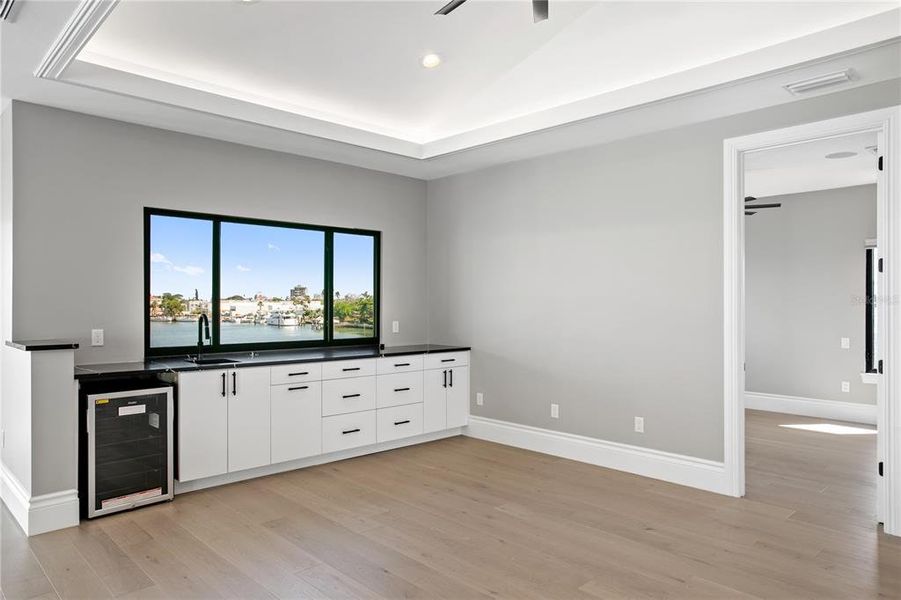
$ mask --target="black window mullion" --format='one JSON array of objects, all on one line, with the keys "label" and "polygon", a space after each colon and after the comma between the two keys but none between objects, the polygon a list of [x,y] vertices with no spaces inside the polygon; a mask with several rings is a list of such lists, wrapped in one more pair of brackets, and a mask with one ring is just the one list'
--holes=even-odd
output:
[{"label": "black window mullion", "polygon": [[334,286],[333,281],[334,271],[333,248],[334,235],[332,231],[326,230],[324,233],[324,270],[325,288],[323,292],[323,315],[324,343],[331,344],[334,339],[333,307],[334,301]]},{"label": "black window mullion", "polygon": [[213,349],[218,349],[220,345],[220,298],[221,250],[221,220],[213,220],[212,251],[212,283],[211,314],[209,316],[211,322],[212,336],[211,344]]}]

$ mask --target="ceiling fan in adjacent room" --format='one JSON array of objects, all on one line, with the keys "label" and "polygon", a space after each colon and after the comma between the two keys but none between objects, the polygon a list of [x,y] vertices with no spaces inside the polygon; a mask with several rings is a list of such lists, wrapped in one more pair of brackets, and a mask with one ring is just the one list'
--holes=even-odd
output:
[{"label": "ceiling fan in adjacent room", "polygon": [[746,203],[753,202],[757,200],[757,198],[752,196],[746,196],[744,200],[746,204],[745,205],[745,215],[748,216],[754,215],[758,209],[762,209],[781,208],[781,203],[770,203],[766,204],[750,205]]},{"label": "ceiling fan in adjacent room", "polygon": [[[533,16],[534,23],[537,23],[548,19],[549,11],[549,0],[532,0]],[[467,0],[452,0],[435,13],[437,15],[447,15],[463,4]]]}]

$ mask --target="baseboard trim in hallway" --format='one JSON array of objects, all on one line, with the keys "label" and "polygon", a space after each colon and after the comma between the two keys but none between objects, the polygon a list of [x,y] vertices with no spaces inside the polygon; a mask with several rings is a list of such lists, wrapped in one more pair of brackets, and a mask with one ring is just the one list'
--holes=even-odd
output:
[{"label": "baseboard trim in hallway", "polygon": [[482,417],[470,416],[466,436],[530,450],[678,484],[722,494],[728,494],[727,478],[724,463],[599,439]]},{"label": "baseboard trim in hallway", "polygon": [[873,405],[774,394],[755,392],[745,392],[745,408],[750,409],[827,419],[860,423],[875,425],[877,421],[877,407]]}]

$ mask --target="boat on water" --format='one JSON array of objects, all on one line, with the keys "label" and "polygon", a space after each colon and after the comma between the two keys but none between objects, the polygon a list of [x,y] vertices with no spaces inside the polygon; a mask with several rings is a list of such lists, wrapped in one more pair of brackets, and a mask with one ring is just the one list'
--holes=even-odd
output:
[{"label": "boat on water", "polygon": [[267,325],[280,327],[289,326],[294,326],[298,325],[298,319],[293,315],[277,312],[272,312],[266,320]]}]

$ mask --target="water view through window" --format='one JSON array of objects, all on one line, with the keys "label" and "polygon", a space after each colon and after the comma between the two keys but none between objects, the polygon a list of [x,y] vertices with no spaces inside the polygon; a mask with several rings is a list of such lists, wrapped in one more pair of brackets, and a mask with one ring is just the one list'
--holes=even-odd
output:
[{"label": "water view through window", "polygon": [[[198,342],[198,318],[204,313],[212,320],[213,339],[203,343],[212,349],[266,347],[270,345],[318,345],[376,338],[378,233],[335,231],[320,227],[242,221],[225,217],[196,217],[148,212],[148,265],[149,299],[148,350],[159,355],[166,349],[192,352]],[[214,314],[213,290],[219,290],[218,312]],[[325,259],[331,247],[331,263]]]}]

